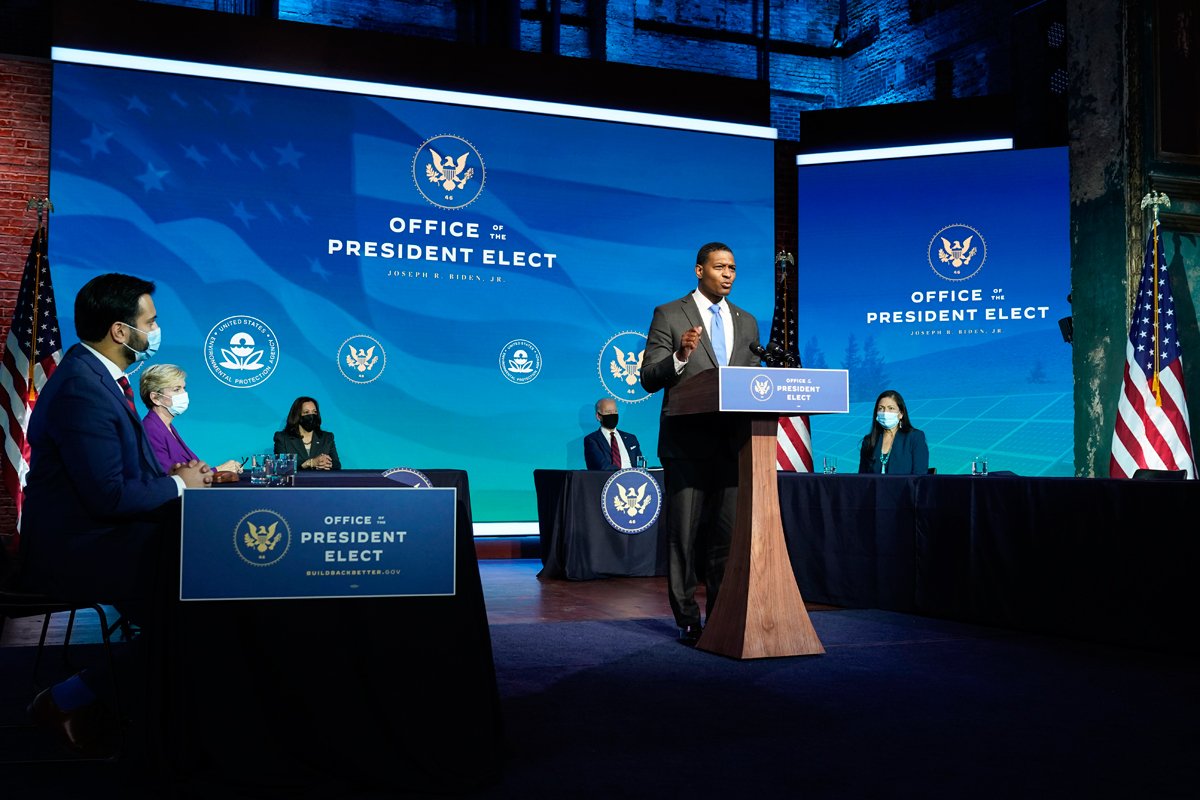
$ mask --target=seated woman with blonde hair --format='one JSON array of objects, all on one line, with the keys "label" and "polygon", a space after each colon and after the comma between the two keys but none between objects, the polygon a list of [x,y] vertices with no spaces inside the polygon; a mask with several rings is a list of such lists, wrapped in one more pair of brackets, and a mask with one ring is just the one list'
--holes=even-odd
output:
[{"label": "seated woman with blonde hair", "polygon": [[[158,364],[147,367],[142,373],[139,384],[139,393],[142,401],[149,410],[142,421],[150,444],[162,469],[169,474],[174,465],[199,459],[183,440],[174,425],[175,418],[185,412],[189,406],[189,398],[186,389],[186,373],[177,366],[169,364]],[[240,462],[231,459],[214,468],[218,472],[240,472]]]}]

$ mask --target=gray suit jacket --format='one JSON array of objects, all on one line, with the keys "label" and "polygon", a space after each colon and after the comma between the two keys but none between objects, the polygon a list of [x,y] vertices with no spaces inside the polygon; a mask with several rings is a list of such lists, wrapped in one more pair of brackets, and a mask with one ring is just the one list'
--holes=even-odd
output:
[{"label": "gray suit jacket", "polygon": [[[668,416],[671,388],[699,373],[717,367],[711,341],[706,331],[702,335],[700,344],[691,355],[682,373],[676,374],[672,357],[685,331],[704,324],[690,292],[686,297],[656,307],[650,327],[641,376],[642,387],[651,393],[664,390],[660,422],[658,453],[660,459],[681,458],[726,458],[737,454],[743,425],[736,415],[711,414]],[[750,351],[750,345],[759,341],[758,321],[743,309],[729,302],[733,323],[733,348],[729,360],[729,366],[758,366],[761,360]]]}]

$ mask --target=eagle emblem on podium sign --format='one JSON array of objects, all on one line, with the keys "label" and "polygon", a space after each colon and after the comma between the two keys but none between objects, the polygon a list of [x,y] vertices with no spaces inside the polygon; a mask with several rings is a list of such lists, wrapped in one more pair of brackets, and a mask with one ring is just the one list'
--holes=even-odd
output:
[{"label": "eagle emblem on podium sign", "polygon": [[261,567],[273,565],[282,559],[290,549],[291,533],[287,521],[278,513],[268,509],[257,509],[248,513],[240,519],[234,529],[234,547],[242,561],[252,566]]},{"label": "eagle emblem on podium sign", "polygon": [[658,518],[662,504],[661,489],[656,479],[646,470],[633,468],[616,471],[607,481],[601,493],[602,512],[609,525],[620,533],[637,534],[652,526]]}]

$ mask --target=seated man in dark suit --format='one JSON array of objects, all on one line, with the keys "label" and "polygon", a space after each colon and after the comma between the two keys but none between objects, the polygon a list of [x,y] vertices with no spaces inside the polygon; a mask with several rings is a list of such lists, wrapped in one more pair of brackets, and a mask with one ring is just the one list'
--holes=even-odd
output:
[{"label": "seated man in dark suit", "polygon": [[642,455],[637,438],[633,434],[617,430],[618,416],[615,401],[611,398],[601,398],[595,405],[596,418],[600,424],[600,429],[588,435],[584,440],[585,463],[588,470],[604,470],[611,471],[638,466],[638,459]]},{"label": "seated man in dark suit", "polygon": [[[107,274],[90,280],[75,298],[75,329],[81,342],[67,352],[41,391],[29,423],[30,467],[24,497],[21,541],[25,586],[64,598],[111,604],[146,631],[161,597],[163,548],[179,533],[180,498],[185,487],[202,487],[212,482],[208,466],[198,461],[174,465],[166,475],[160,466],[135,409],[132,388],[124,371],[137,361],[144,361],[156,353],[161,339],[151,283],[129,275]],[[97,696],[109,682],[86,671],[39,694],[30,709],[36,722],[57,731],[74,750],[92,755],[103,746],[105,713]]]}]

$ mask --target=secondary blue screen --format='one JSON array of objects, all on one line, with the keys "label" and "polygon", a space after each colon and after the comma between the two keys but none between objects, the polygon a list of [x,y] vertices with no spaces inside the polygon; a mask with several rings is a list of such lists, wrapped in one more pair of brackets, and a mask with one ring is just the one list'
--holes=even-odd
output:
[{"label": "secondary blue screen", "polygon": [[987,455],[990,469],[1029,475],[1073,475],[1073,386],[1070,345],[1064,342],[1057,320],[1070,315],[1067,149],[1052,148],[799,167],[799,322],[805,367],[845,367],[850,370],[851,412],[844,416],[813,417],[812,440],[818,464],[822,455],[837,455],[842,472],[857,469],[859,442],[869,432],[875,398],[885,389],[896,389],[905,399],[912,423],[927,433],[931,465],[941,473],[969,472],[972,457]]}]

